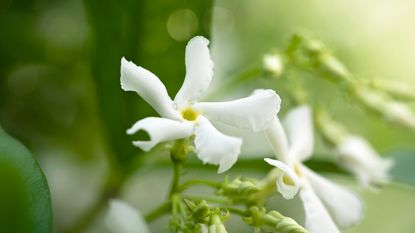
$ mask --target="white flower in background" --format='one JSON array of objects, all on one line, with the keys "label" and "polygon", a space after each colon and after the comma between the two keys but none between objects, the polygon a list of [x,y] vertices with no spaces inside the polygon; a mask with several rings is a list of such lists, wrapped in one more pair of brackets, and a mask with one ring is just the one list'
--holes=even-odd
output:
[{"label": "white flower in background", "polygon": [[122,201],[118,200],[111,200],[109,204],[109,210],[106,216],[105,221],[107,228],[113,233],[150,233],[149,229],[142,215],[135,209],[128,204]]},{"label": "white flower in background", "polygon": [[138,121],[126,132],[131,135],[141,130],[147,131],[151,139],[147,141],[134,141],[133,144],[142,149],[148,151],[161,142],[184,138],[195,135],[194,141],[197,155],[204,163],[219,165],[218,173],[226,171],[236,162],[242,142],[240,138],[226,135],[218,131],[210,122],[220,122],[234,127],[248,129],[255,132],[264,130],[279,110],[280,98],[273,90],[258,90],[248,97],[228,102],[198,102],[200,98],[206,91],[211,81],[213,74],[213,66],[208,47],[209,40],[199,36],[190,40],[186,48],[186,56],[185,60],[186,74],[183,85],[175,97],[174,101],[170,98],[164,85],[153,73],[124,59],[121,60],[121,85],[123,90],[136,92],[159,113],[161,117],[149,117]]},{"label": "white flower in background", "polygon": [[[276,117],[272,127],[267,131],[269,141],[278,157],[282,162],[271,159],[265,159],[265,161],[274,166],[283,170],[283,173],[277,181],[278,190],[284,196],[293,196],[294,191],[299,191],[304,208],[306,217],[306,228],[312,233],[335,233],[339,232],[338,227],[343,228],[347,228],[357,223],[361,218],[363,214],[363,205],[361,201],[355,194],[344,188],[315,173],[302,164],[302,161],[306,160],[313,154],[313,127],[311,110],[309,106],[301,106],[294,109],[288,113],[284,122],[285,128],[287,133],[287,137],[280,122]],[[285,164],[291,172],[286,171],[287,167],[280,165]]]},{"label": "white flower in background", "polygon": [[382,158],[372,147],[364,138],[357,136],[351,135],[346,137],[341,141],[337,147],[337,152],[339,156],[341,166],[342,166],[357,176],[360,182],[363,187],[369,187],[374,184],[383,184],[388,182],[390,178],[388,173],[393,165],[393,160],[389,159]]}]

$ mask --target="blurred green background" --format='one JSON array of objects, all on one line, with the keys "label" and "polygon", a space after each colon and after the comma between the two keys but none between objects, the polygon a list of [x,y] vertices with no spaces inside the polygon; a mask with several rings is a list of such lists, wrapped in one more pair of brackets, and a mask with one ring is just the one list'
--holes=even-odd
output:
[{"label": "blurred green background", "polygon": [[[56,232],[105,232],[100,218],[108,197],[120,195],[145,213],[164,198],[170,178],[170,168],[166,166],[143,166],[152,162],[140,160],[142,152],[131,145],[131,139],[124,131],[137,120],[156,113],[136,94],[122,92],[119,83],[120,60],[122,56],[154,72],[166,85],[172,97],[180,87],[184,76],[184,49],[187,41],[194,35],[203,35],[210,38],[215,70],[213,88],[218,87],[232,76],[251,64],[260,61],[263,54],[273,49],[284,48],[293,32],[304,32],[322,41],[359,77],[397,80],[415,88],[415,23],[415,2],[408,0],[331,1],[327,0],[300,1],[296,0],[243,0],[191,1],[77,0],[72,1],[54,0],[1,0],[0,8],[0,124],[7,132],[27,146],[39,162],[49,183],[54,214],[53,225]],[[393,172],[398,182],[376,193],[362,192],[367,204],[367,215],[361,224],[349,232],[415,232],[413,213],[415,206],[415,191],[410,185],[415,185],[415,138],[413,131],[392,126],[380,119],[369,115],[345,99],[333,85],[317,79],[305,80],[311,92],[316,92],[331,112],[353,132],[367,137],[381,154],[397,157],[397,166]],[[274,88],[284,98],[286,90],[283,77],[278,80],[256,79],[226,90],[222,95],[231,98],[244,95],[259,87]],[[288,214],[301,213],[297,199],[288,203],[276,204]],[[265,167],[247,173],[241,166],[233,170],[230,175],[252,174],[259,177],[265,173]],[[156,221],[153,232],[166,232],[168,227]],[[168,158],[165,153],[156,152],[150,160]],[[335,176],[339,181],[354,187],[350,179]],[[118,186],[131,172],[134,176],[122,187]],[[328,153],[319,142],[316,153]],[[212,174],[216,170],[208,168],[200,176]],[[283,104],[282,113],[289,109],[289,104]],[[212,175],[213,180],[223,178]],[[135,173],[137,166],[142,169]]]}]

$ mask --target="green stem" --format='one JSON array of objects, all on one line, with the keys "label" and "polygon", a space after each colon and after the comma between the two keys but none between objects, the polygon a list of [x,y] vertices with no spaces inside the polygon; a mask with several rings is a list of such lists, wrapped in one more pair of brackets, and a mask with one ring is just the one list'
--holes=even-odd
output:
[{"label": "green stem", "polygon": [[211,187],[217,189],[221,187],[221,183],[216,182],[207,180],[189,180],[185,182],[177,189],[182,192],[183,191],[193,186],[198,185],[203,185]]},{"label": "green stem", "polygon": [[226,205],[232,204],[232,201],[230,199],[218,197],[217,196],[203,195],[189,195],[185,194],[187,195],[183,195],[183,198],[193,200],[202,201],[200,200],[205,200],[209,202],[212,202],[222,204],[228,204]]},{"label": "green stem", "polygon": [[228,210],[230,212],[234,214],[238,215],[242,217],[246,217],[250,216],[250,212],[245,210],[243,210],[230,206],[224,206],[221,208],[224,208]]},{"label": "green stem", "polygon": [[166,201],[145,215],[145,219],[147,222],[151,222],[156,219],[168,213],[171,209],[171,205],[172,205],[170,201]]},{"label": "green stem", "polygon": [[178,162],[174,162],[173,171],[173,177],[169,193],[169,196],[172,197],[172,195],[178,192],[179,190],[178,188],[179,184],[182,167],[182,164]]}]

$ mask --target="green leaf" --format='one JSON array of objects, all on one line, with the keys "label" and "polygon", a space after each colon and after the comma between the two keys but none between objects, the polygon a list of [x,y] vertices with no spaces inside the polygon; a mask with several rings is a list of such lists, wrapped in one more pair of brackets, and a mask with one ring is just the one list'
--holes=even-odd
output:
[{"label": "green leaf", "polygon": [[415,186],[415,171],[414,167],[415,161],[415,151],[407,151],[403,150],[405,151],[399,151],[392,153],[395,164],[391,171],[391,175],[394,181],[410,185]]},{"label": "green leaf", "polygon": [[20,143],[8,135],[0,128],[0,226],[1,232],[8,233],[46,233],[51,232],[51,226],[52,216],[50,196],[48,186],[45,178],[40,168],[28,150]]}]

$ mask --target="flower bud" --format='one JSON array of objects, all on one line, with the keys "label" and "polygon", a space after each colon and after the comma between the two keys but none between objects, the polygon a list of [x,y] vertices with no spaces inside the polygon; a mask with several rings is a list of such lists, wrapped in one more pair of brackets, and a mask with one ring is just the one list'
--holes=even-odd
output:
[{"label": "flower bud", "polygon": [[171,158],[174,162],[178,162],[179,163],[185,161],[187,158],[188,153],[190,149],[189,142],[188,144],[188,139],[178,139],[180,140],[176,140],[172,148],[171,149]]},{"label": "flower bud", "polygon": [[250,180],[239,178],[235,179],[229,183],[225,183],[222,188],[219,192],[220,194],[228,196],[237,196],[238,198],[242,198],[248,196],[257,192],[260,191],[260,188],[255,180]]},{"label": "flower bud", "polygon": [[280,213],[276,211],[271,211],[267,213],[265,209],[254,206],[250,208],[251,216],[244,219],[246,223],[255,226],[259,226],[267,232],[290,233],[308,233],[308,231],[306,230],[294,220],[291,218],[284,216]]},{"label": "flower bud", "polygon": [[196,221],[200,223],[206,223],[207,221],[207,219],[210,214],[210,209],[208,205],[204,199],[194,206],[195,207],[191,210],[192,212],[192,214]]},{"label": "flower bud", "polygon": [[280,55],[276,54],[266,54],[265,56],[264,54],[262,61],[264,72],[268,75],[273,78],[277,78],[281,76],[284,70],[283,60],[282,59]]},{"label": "flower bud", "polygon": [[224,226],[220,217],[221,216],[216,215],[212,215],[210,218],[210,222],[208,228],[208,233],[227,233],[225,226]]},{"label": "flower bud", "polygon": [[402,102],[395,101],[390,99],[387,95],[368,90],[367,88],[355,88],[353,93],[358,99],[362,103],[367,107],[377,113],[385,117],[386,119],[396,123],[402,126],[411,128],[415,130],[415,113],[411,111],[408,105],[407,105]]},{"label": "flower bud", "polygon": [[384,114],[386,118],[390,120],[398,123],[405,127],[409,127],[410,128],[415,129],[415,115],[407,105],[401,102],[393,101],[392,102],[388,102],[385,106],[385,110]]}]

